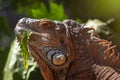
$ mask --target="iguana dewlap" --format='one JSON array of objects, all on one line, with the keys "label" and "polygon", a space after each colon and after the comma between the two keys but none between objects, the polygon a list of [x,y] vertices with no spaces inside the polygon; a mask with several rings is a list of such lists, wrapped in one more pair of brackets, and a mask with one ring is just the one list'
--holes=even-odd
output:
[{"label": "iguana dewlap", "polygon": [[[18,21],[18,22],[15,29],[15,33],[18,38],[19,43],[23,37],[21,36],[24,31],[31,31],[32,33],[28,40],[27,44],[28,44],[29,51],[36,61],[37,61],[42,73],[45,80],[120,80],[119,76],[120,68],[120,57],[118,52],[114,50],[115,46],[111,46],[112,43],[108,41],[94,36],[95,35],[97,35],[95,33],[93,29],[86,28],[84,27],[85,25],[77,22],[73,20],[65,20],[61,22],[59,21],[54,21],[46,19],[35,19],[27,18],[23,18]],[[91,29],[94,33],[88,33]]]}]

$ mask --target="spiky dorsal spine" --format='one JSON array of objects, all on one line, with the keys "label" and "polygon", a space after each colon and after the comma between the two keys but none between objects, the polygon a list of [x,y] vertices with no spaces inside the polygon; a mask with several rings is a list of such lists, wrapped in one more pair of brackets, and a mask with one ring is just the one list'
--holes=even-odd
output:
[{"label": "spiky dorsal spine", "polygon": [[[106,69],[108,72],[108,74],[111,73],[111,74],[111,76],[111,77],[115,77],[117,79],[115,76],[119,76],[119,72],[118,74],[120,67],[120,60],[119,51],[118,53],[115,49],[116,46],[112,45],[112,42],[106,41],[108,40],[100,39],[94,29],[90,28],[84,28],[84,24],[79,24],[79,23],[72,20],[66,20],[62,23],[65,23],[67,31],[68,36],[70,36],[71,40],[72,43],[75,49],[73,50],[75,50],[75,54],[76,56],[74,62],[72,66],[69,74],[73,73],[74,74],[78,72],[82,74],[82,71],[83,69],[83,72],[86,72],[90,70],[91,68],[91,73],[92,71],[91,67],[95,70],[97,71],[94,71],[99,73],[97,74],[101,74],[96,76],[102,77],[99,75],[104,75],[106,77],[110,76],[110,75],[105,75],[104,73],[105,72],[107,72],[103,70],[105,69],[102,69],[102,67]],[[101,65],[108,66],[106,67],[100,66],[94,67],[92,66],[96,65],[94,64]],[[92,32],[94,33],[89,33],[90,30],[94,31]],[[97,70],[97,67],[99,70],[99,67],[101,71]],[[116,73],[114,74],[112,73],[111,72],[112,71]],[[87,75],[87,74],[83,74],[83,76]],[[102,78],[101,78],[97,80],[102,80]],[[79,68],[82,68],[82,70],[81,69]],[[88,77],[89,77],[89,76],[85,76]],[[90,75],[92,73],[89,74]],[[90,78],[88,79],[90,80]],[[110,72],[109,71],[110,69]]]}]

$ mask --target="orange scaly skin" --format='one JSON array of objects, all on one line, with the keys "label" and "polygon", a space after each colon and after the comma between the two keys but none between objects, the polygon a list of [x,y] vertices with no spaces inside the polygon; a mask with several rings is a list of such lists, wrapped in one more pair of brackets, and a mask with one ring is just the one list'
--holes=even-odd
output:
[{"label": "orange scaly skin", "polygon": [[[120,80],[120,73],[119,75],[120,69],[120,60],[119,53],[115,50],[115,46],[110,46],[113,44],[112,43],[106,40],[93,36],[97,34],[94,31],[94,29],[84,28],[84,24],[80,24],[77,22],[73,20],[65,20],[62,22],[57,21],[53,21],[46,19],[39,19],[41,20],[27,18],[23,18],[18,21],[18,22],[15,29],[15,32],[18,38],[18,41],[21,41],[21,35],[24,31],[28,31],[28,30],[32,31],[32,33],[28,41],[28,47],[31,54],[38,63],[39,66],[42,72],[43,76],[45,80]],[[94,33],[89,33],[88,31],[92,29]]]}]

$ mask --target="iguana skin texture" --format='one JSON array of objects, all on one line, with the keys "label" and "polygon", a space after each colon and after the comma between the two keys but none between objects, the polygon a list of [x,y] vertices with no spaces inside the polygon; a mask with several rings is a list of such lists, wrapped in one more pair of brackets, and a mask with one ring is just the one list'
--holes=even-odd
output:
[{"label": "iguana skin texture", "polygon": [[[120,80],[120,69],[120,58],[119,53],[115,50],[115,46],[111,46],[112,44],[113,43],[103,39],[100,39],[93,29],[89,28],[85,28],[85,24],[80,24],[77,22],[73,20],[65,20],[61,22],[59,21],[54,21],[46,19],[35,19],[27,18],[23,18],[18,21],[18,22],[15,29],[15,33],[18,38],[19,43],[20,42],[22,38],[22,33],[25,31],[29,31],[29,29],[32,33],[28,40],[28,47],[31,54],[37,62],[41,70],[43,76],[45,80]],[[92,31],[92,33],[89,32]]]},{"label": "iguana skin texture", "polygon": [[112,68],[108,66],[107,66],[93,65],[95,66],[93,66],[95,77],[96,75],[96,80],[120,80],[120,74],[117,72]]}]

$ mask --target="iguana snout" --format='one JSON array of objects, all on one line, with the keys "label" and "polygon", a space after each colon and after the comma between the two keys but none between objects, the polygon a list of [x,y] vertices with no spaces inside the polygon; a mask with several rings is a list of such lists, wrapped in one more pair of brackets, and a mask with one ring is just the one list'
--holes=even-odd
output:
[{"label": "iguana snout", "polygon": [[34,31],[31,26],[31,23],[35,25],[36,21],[37,22],[39,21],[37,19],[23,18],[19,20],[14,30],[16,35],[18,36],[16,37],[21,37],[21,36],[24,31],[28,31],[29,30]]}]

